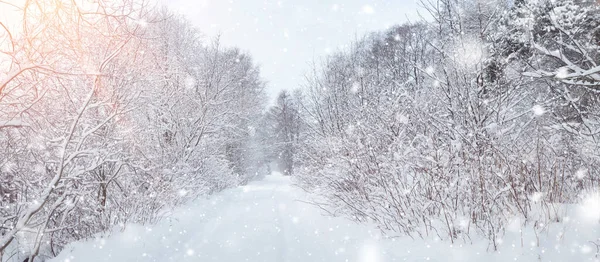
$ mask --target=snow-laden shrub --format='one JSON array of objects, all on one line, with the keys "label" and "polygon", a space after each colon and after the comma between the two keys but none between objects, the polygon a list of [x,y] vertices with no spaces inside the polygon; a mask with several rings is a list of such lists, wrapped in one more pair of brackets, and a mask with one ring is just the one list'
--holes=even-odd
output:
[{"label": "snow-laden shrub", "polygon": [[[514,19],[508,11],[503,18],[495,8],[479,8],[475,16],[461,16],[455,13],[460,4],[450,1],[439,1],[445,8],[432,10],[438,19],[436,23],[398,26],[383,33],[374,34],[352,45],[352,49],[331,56],[310,79],[303,103],[309,112],[304,115],[305,133],[295,169],[299,184],[320,196],[315,202],[335,215],[344,215],[360,221],[372,221],[386,232],[420,236],[431,235],[452,241],[469,241],[472,233],[488,236],[492,249],[497,247],[497,241],[515,217],[520,217],[525,224],[545,224],[562,220],[561,204],[578,202],[582,192],[595,188],[600,178],[597,135],[598,124],[596,112],[599,107],[595,93],[570,81],[554,82],[543,74],[534,75],[527,73],[531,60],[550,55],[528,43],[519,45],[515,41],[540,40],[513,36],[517,30],[506,30],[506,20]],[[483,32],[475,17],[485,17],[490,23]],[[581,38],[583,42],[590,35],[575,30]],[[520,6],[501,6],[497,8],[519,10]],[[466,57],[460,55],[467,52],[477,52]],[[594,11],[579,9],[592,15]]]}]

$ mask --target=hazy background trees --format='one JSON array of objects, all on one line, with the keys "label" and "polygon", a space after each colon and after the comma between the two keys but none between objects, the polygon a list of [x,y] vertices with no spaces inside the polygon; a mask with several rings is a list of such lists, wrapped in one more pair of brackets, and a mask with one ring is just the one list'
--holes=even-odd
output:
[{"label": "hazy background trees", "polygon": [[293,175],[296,155],[295,154],[298,149],[299,144],[301,124],[300,111],[298,100],[300,94],[298,91],[294,96],[285,90],[280,92],[276,100],[275,105],[271,106],[264,116],[263,123],[261,127],[264,146],[268,153],[264,155],[265,162],[285,175]]}]

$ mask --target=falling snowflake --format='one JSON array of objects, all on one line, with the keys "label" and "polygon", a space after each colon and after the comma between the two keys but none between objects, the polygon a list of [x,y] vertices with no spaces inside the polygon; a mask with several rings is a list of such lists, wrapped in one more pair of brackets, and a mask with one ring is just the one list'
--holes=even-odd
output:
[{"label": "falling snowflake", "polygon": [[544,193],[542,192],[534,192],[530,197],[531,201],[536,202],[540,202],[544,196]]},{"label": "falling snowflake", "polygon": [[284,38],[289,39],[290,36],[289,31],[288,29],[285,29],[283,33]]},{"label": "falling snowflake", "polygon": [[559,69],[558,69],[555,75],[556,78],[561,79],[567,78],[567,77],[569,73],[568,69],[564,67],[563,67]]},{"label": "falling snowflake", "polygon": [[190,249],[189,248],[186,252],[187,255],[189,256],[193,256],[194,254],[194,250]]},{"label": "falling snowflake", "polygon": [[579,207],[578,213],[581,221],[590,223],[591,224],[600,222],[600,189],[598,191],[584,195],[583,200]]},{"label": "falling snowflake", "polygon": [[434,73],[434,68],[432,66],[428,66],[430,67],[427,67],[425,71],[426,71],[426,73],[430,75]]},{"label": "falling snowflake", "polygon": [[458,224],[459,228],[463,230],[467,230],[469,226],[469,221],[467,217],[463,217],[461,216],[458,220]]},{"label": "falling snowflake", "polygon": [[143,19],[138,19],[140,20],[135,20],[135,23],[139,25],[140,27],[144,27],[144,28],[148,26],[148,22],[147,21]]},{"label": "falling snowflake", "polygon": [[370,5],[364,5],[362,8],[362,13],[367,14],[373,14],[375,13],[375,9]]},{"label": "falling snowflake", "polygon": [[354,125],[350,124],[349,124],[346,129],[346,133],[347,135],[351,135],[354,134],[355,130],[356,129]]},{"label": "falling snowflake", "polygon": [[377,262],[382,261],[380,248],[374,243],[366,243],[361,247],[359,255],[359,260],[357,261],[364,262]]},{"label": "falling snowflake", "polygon": [[502,245],[504,243],[504,239],[502,238],[497,238],[496,241],[499,245]]},{"label": "falling snowflake", "polygon": [[354,82],[352,85],[351,90],[350,90],[352,94],[354,94],[358,93],[358,92],[360,89],[360,84],[358,82]]},{"label": "falling snowflake", "polygon": [[185,79],[185,83],[184,83],[186,88],[189,89],[194,89],[196,85],[196,81],[197,82],[195,78],[191,76],[187,76]]},{"label": "falling snowflake", "polygon": [[544,107],[540,105],[534,105],[532,109],[533,113],[537,116],[539,116],[543,115],[546,111]]},{"label": "falling snowflake", "polygon": [[396,114],[396,121],[397,121],[402,124],[408,124],[409,122],[409,117],[408,117],[405,115],[401,113],[397,113],[399,114]]},{"label": "falling snowflake", "polygon": [[585,244],[581,246],[580,250],[582,254],[587,254],[592,252],[593,250],[591,246],[586,244]]},{"label": "falling snowflake", "polygon": [[462,44],[458,46],[454,49],[454,53],[455,61],[464,66],[469,67],[475,66],[483,60],[486,54],[483,46],[481,42],[476,40],[465,40]]},{"label": "falling snowflake", "polygon": [[578,180],[580,180],[584,179],[588,172],[588,169],[586,168],[581,168],[577,170],[575,175]]}]

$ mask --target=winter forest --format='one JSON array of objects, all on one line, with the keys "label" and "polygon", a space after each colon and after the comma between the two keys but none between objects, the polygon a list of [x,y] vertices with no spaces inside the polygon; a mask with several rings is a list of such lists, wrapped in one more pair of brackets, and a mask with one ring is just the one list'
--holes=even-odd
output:
[{"label": "winter forest", "polygon": [[370,261],[600,261],[600,4],[593,0],[419,0],[421,18],[359,36],[342,48],[323,56],[305,59],[310,66],[299,82],[270,99],[265,88],[270,84],[249,52],[223,44],[218,37],[207,37],[185,17],[151,1],[131,0],[0,0],[0,9],[14,10],[15,17],[0,17],[0,261]]}]

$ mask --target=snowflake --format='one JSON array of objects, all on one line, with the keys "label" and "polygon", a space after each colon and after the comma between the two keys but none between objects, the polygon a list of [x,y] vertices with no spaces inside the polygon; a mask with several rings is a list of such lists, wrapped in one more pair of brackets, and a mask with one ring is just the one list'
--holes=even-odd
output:
[{"label": "snowflake", "polygon": [[178,191],[178,195],[182,197],[186,195],[187,195],[187,191],[184,189],[182,189]]},{"label": "snowflake", "polygon": [[190,249],[189,248],[186,252],[187,255],[189,256],[193,256],[194,254],[194,250]]},{"label": "snowflake", "polygon": [[375,13],[375,9],[370,5],[364,5],[362,8],[362,13],[367,14],[373,14]]},{"label": "snowflake", "polygon": [[502,245],[504,243],[504,239],[502,238],[497,238],[496,241],[499,245]]},{"label": "snowflake", "polygon": [[373,243],[368,243],[364,245],[363,245],[359,252],[359,261],[364,262],[377,262],[382,261],[380,253],[381,253],[381,251],[379,247]]},{"label": "snowflake", "polygon": [[583,245],[582,245],[580,250],[582,254],[587,254],[592,252],[593,250],[591,246],[586,244],[585,244]]},{"label": "snowflake", "polygon": [[564,67],[558,69],[555,75],[556,78],[561,79],[567,78],[567,77],[569,73],[568,69]]},{"label": "snowflake", "polygon": [[354,82],[352,85],[351,90],[350,90],[352,94],[354,94],[358,93],[358,92],[360,89],[360,84],[358,82]]},{"label": "snowflake", "polygon": [[460,217],[458,221],[458,224],[459,228],[463,230],[467,230],[469,226],[469,222],[468,218],[464,217]]},{"label": "snowflake", "polygon": [[583,196],[583,200],[579,207],[579,216],[582,221],[592,223],[598,223],[600,220],[600,190]]},{"label": "snowflake", "polygon": [[434,68],[432,66],[428,66],[430,67],[427,67],[425,71],[426,71],[426,73],[430,75],[434,73]]},{"label": "snowflake", "polygon": [[194,89],[196,85],[196,80],[195,78],[191,76],[187,76],[184,83],[185,87],[189,89]]},{"label": "snowflake", "polygon": [[539,116],[543,115],[546,111],[544,107],[540,105],[534,105],[532,109],[533,113],[537,116]]},{"label": "snowflake", "polygon": [[482,61],[485,56],[484,48],[481,42],[476,40],[465,40],[463,44],[455,48],[454,53],[455,61],[464,66],[471,67],[476,65]]},{"label": "snowflake", "polygon": [[540,202],[544,196],[544,193],[542,192],[534,192],[530,197],[530,199],[534,202]]},{"label": "snowflake", "polygon": [[584,179],[587,174],[588,170],[589,169],[583,168],[579,168],[581,169],[577,170],[575,175],[578,180],[580,180]]},{"label": "snowflake", "polygon": [[144,27],[144,28],[148,26],[148,22],[147,21],[143,19],[138,19],[140,20],[135,20],[135,23],[139,25],[140,27]]},{"label": "snowflake", "polygon": [[396,121],[397,121],[402,124],[408,124],[409,122],[409,117],[406,116],[406,115],[399,113],[397,114],[396,115]]}]

